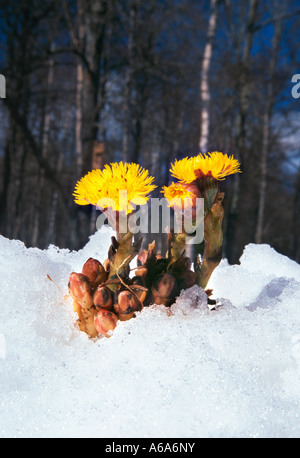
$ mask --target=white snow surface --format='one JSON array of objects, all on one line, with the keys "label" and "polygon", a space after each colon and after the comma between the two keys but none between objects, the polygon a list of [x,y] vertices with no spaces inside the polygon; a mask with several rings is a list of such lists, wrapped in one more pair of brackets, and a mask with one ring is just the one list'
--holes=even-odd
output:
[{"label": "white snow surface", "polygon": [[46,250],[25,247],[22,242],[0,237],[0,286],[1,308],[0,335],[0,437],[80,437],[129,438],[300,437],[299,401],[300,397],[300,266],[267,245],[247,245],[238,265],[230,266],[224,259],[213,274],[208,287],[213,288],[213,297],[218,299],[218,308],[209,311],[205,294],[197,285],[182,293],[170,310],[162,306],[145,307],[133,320],[119,323],[111,338],[90,339],[77,329],[71,298],[66,298],[68,278],[72,271],[80,272],[83,264],[90,256],[104,262],[113,232],[110,228],[104,227],[93,235],[82,250],[75,252],[51,246]]}]

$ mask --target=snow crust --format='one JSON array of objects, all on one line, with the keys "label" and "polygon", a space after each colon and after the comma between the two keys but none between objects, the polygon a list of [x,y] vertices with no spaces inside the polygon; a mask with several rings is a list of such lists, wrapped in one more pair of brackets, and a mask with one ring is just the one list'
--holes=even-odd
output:
[{"label": "snow crust", "polygon": [[231,437],[300,437],[299,409],[300,389],[300,266],[267,245],[247,245],[238,265],[230,266],[225,259],[214,272],[209,284],[218,303],[214,311],[208,308],[205,292],[195,286],[182,293],[170,310],[160,305],[146,308],[130,321],[119,323],[111,338],[90,339],[76,328],[76,318],[70,298],[66,298],[68,278],[72,271],[80,272],[84,262],[91,256],[104,262],[112,233],[110,228],[104,227],[91,237],[89,243],[80,251],[72,252],[51,246],[46,250],[27,248],[21,242],[0,237],[0,287],[1,309],[0,332],[0,437],[148,437],[152,438]]}]

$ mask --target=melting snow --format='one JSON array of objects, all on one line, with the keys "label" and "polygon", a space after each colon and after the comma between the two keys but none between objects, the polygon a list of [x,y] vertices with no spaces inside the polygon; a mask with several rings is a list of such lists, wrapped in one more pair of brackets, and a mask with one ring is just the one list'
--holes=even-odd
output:
[{"label": "melting snow", "polygon": [[71,300],[66,298],[68,278],[72,271],[79,271],[89,256],[105,261],[112,231],[105,227],[92,236],[88,244],[77,253],[51,246],[46,250],[27,248],[20,242],[0,237],[0,284],[1,306],[0,339],[0,437],[161,437],[300,437],[299,410],[300,388],[300,266],[267,245],[247,245],[238,265],[230,266],[224,259],[214,273],[209,284],[218,302],[214,310],[209,310],[205,293],[196,286],[182,293],[170,310],[160,305],[146,308],[130,321],[119,323],[111,338],[90,339],[77,329]]}]

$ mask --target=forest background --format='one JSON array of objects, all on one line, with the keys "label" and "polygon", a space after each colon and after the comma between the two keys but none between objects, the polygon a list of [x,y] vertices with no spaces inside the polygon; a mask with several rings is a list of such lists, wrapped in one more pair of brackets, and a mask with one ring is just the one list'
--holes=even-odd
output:
[{"label": "forest background", "polygon": [[[268,243],[278,251],[300,262],[300,102],[292,78],[300,72],[300,2],[293,0],[244,0],[147,0],[29,0],[0,0],[0,72],[6,79],[6,97],[0,99],[0,233],[5,237],[22,240],[28,246],[47,248],[49,244],[79,250],[96,230],[96,219],[99,212],[90,206],[82,207],[75,205],[72,195],[76,181],[89,171],[115,161],[136,162],[148,169],[157,186],[152,197],[162,197],[161,186],[172,183],[169,170],[171,161],[203,152],[222,151],[239,159],[243,173],[234,175],[220,184],[225,194],[225,206],[223,255],[232,263],[237,262],[246,243]],[[159,248],[164,249],[165,239],[158,238]]]}]

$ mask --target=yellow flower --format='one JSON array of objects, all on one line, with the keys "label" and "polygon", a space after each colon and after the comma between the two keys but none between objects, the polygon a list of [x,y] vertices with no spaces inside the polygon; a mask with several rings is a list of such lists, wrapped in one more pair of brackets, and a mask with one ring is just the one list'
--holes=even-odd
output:
[{"label": "yellow flower", "polygon": [[147,202],[150,193],[156,186],[152,184],[155,178],[149,176],[149,172],[137,164],[120,162],[116,163],[106,164],[103,170],[97,169],[92,171],[87,174],[77,182],[73,195],[75,196],[75,203],[82,205],[86,205],[90,204],[104,208],[112,207],[115,211],[125,211],[127,215],[135,208],[134,205],[141,205]]},{"label": "yellow flower", "polygon": [[200,154],[194,157],[189,158],[185,158],[179,161],[175,160],[175,163],[171,164],[171,168],[170,170],[171,174],[181,182],[190,183],[197,179],[205,176],[214,178],[217,180],[224,180],[226,176],[236,173],[241,173],[239,161],[232,156],[229,156],[220,152],[213,152],[206,155]]},{"label": "yellow flower", "polygon": [[164,193],[164,197],[168,200],[171,205],[179,206],[181,207],[183,202],[187,198],[191,198],[191,199],[196,197],[197,196],[181,184],[179,183],[174,183],[174,182],[169,186],[164,186],[161,192]]}]

